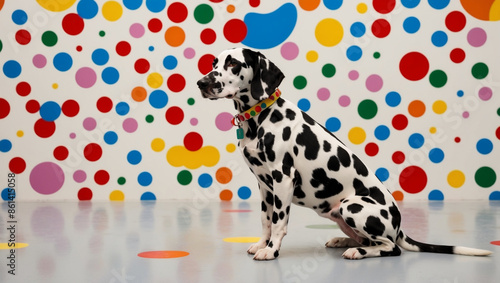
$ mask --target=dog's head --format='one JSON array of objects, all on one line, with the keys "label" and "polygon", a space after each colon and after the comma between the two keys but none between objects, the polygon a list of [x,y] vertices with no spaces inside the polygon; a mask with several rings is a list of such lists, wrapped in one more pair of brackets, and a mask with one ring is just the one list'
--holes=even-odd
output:
[{"label": "dog's head", "polygon": [[229,98],[239,102],[243,105],[253,106],[257,102],[266,99],[269,95],[273,94],[282,81],[284,76],[280,69],[259,52],[253,51],[249,49],[238,48],[223,51],[213,62],[213,70],[197,82],[203,97],[211,99]]}]

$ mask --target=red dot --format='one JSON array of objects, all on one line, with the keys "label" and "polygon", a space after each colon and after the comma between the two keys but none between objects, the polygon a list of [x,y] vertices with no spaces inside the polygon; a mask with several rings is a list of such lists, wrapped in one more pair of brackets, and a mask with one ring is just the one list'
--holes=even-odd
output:
[{"label": "red dot", "polygon": [[408,80],[415,81],[423,79],[427,74],[429,70],[429,62],[425,55],[418,52],[410,52],[403,56],[400,61],[399,68],[402,75]]},{"label": "red dot", "polygon": [[101,146],[96,143],[91,143],[84,147],[84,157],[89,161],[94,162],[100,159],[102,155],[102,150]]},{"label": "red dot", "polygon": [[397,114],[399,115],[394,116],[392,120],[392,124],[395,129],[398,130],[403,130],[407,127],[408,123],[408,119],[405,115],[401,114]]},{"label": "red dot", "polygon": [[18,95],[23,96],[23,97],[29,95],[31,92],[31,87],[29,83],[23,81],[23,82],[18,83],[16,87],[16,91]]},{"label": "red dot", "polygon": [[40,119],[35,122],[34,129],[36,135],[42,138],[47,138],[53,135],[56,129],[56,124],[52,121],[45,121],[45,120],[40,118]]},{"label": "red dot", "polygon": [[378,13],[385,14],[389,13],[394,9],[396,2],[395,0],[373,0],[373,6],[374,8]]},{"label": "red dot", "polygon": [[205,74],[209,73],[212,69],[212,64],[215,58],[215,56],[211,54],[205,54],[199,59],[198,64],[198,68],[201,74],[205,75]]},{"label": "red dot", "polygon": [[459,137],[457,137],[453,140],[457,143],[460,143],[461,142],[461,138]]},{"label": "red dot", "polygon": [[38,101],[34,100],[29,100],[26,104],[26,109],[29,113],[33,114],[38,112],[40,108],[40,105]]},{"label": "red dot", "polygon": [[13,173],[18,174],[23,173],[26,168],[26,163],[23,158],[19,157],[15,157],[11,159],[9,163],[9,170]]},{"label": "red dot", "polygon": [[81,33],[83,31],[84,27],[84,21],[78,14],[74,13],[69,13],[63,18],[62,23],[63,30],[68,34],[71,35],[77,35]]},{"label": "red dot", "polygon": [[181,123],[182,122],[184,117],[184,113],[182,109],[176,106],[172,106],[174,107],[170,107],[166,112],[166,121],[173,125],[177,125]]},{"label": "red dot", "polygon": [[68,157],[69,153],[68,149],[64,146],[59,146],[55,148],[53,152],[54,158],[60,161],[62,161],[64,160]]},{"label": "red dot", "polygon": [[109,173],[105,170],[100,170],[95,173],[94,178],[95,182],[99,185],[103,185],[107,184],[110,178],[110,177]]},{"label": "red dot", "polygon": [[134,67],[137,73],[142,74],[147,73],[150,67],[150,63],[145,59],[144,58],[140,58],[135,62]]},{"label": "red dot", "polygon": [[251,7],[255,8],[259,6],[260,4],[260,0],[250,0],[249,3]]},{"label": "red dot", "polygon": [[17,31],[15,35],[15,38],[17,42],[21,45],[28,45],[31,40],[31,34],[26,30],[22,29],[18,31]]},{"label": "red dot", "polygon": [[224,35],[227,40],[232,43],[238,43],[242,41],[246,37],[247,31],[247,27],[245,23],[241,20],[237,19],[233,19],[231,20],[230,20],[224,25],[223,32]]},{"label": "red dot", "polygon": [[427,176],[424,170],[417,166],[409,166],[404,169],[401,173],[399,177],[399,182],[401,187],[405,192],[413,194],[421,192],[425,188],[427,184]]},{"label": "red dot", "polygon": [[499,126],[496,130],[495,134],[496,134],[497,139],[499,139],[500,141],[500,128]]},{"label": "red dot", "polygon": [[8,116],[10,112],[10,105],[7,100],[3,99],[5,98],[0,98],[0,119],[2,119]]},{"label": "red dot", "polygon": [[76,49],[79,53],[80,52],[83,50],[82,45],[81,47],[80,45],[76,47]]},{"label": "red dot", "polygon": [[72,117],[76,116],[79,112],[80,108],[78,102],[77,102],[74,100],[66,100],[62,105],[62,113],[68,117]]},{"label": "red dot", "polygon": [[368,143],[365,147],[365,151],[368,156],[374,156],[378,154],[379,150],[379,148],[377,144],[373,143]]},{"label": "red dot", "polygon": [[375,21],[374,21],[371,27],[371,28],[373,35],[379,38],[384,38],[390,34],[391,28],[390,24],[387,20],[383,19],[379,19]]},{"label": "red dot", "polygon": [[392,159],[395,164],[402,164],[405,160],[405,155],[404,153],[400,151],[393,152]]},{"label": "red dot", "polygon": [[168,7],[167,12],[168,17],[172,22],[176,23],[180,23],[184,21],[187,17],[188,13],[188,11],[186,7],[183,3],[178,2],[174,2]]},{"label": "red dot", "polygon": [[460,48],[454,48],[450,53],[450,59],[455,63],[459,63],[463,62],[466,56],[465,52]]},{"label": "red dot", "polygon": [[173,92],[179,92],[183,90],[185,88],[186,82],[185,78],[180,74],[172,74],[167,80],[167,85],[169,89]]},{"label": "red dot", "polygon": [[201,135],[195,132],[191,132],[187,134],[184,139],[184,145],[186,148],[187,149],[191,151],[196,151],[200,149],[202,147],[203,143],[203,139]]},{"label": "red dot", "polygon": [[78,199],[81,201],[88,201],[92,199],[93,194],[91,190],[89,188],[85,187],[83,188],[81,188],[78,192]]},{"label": "red dot", "polygon": [[447,15],[445,20],[445,24],[448,29],[453,32],[458,32],[462,30],[465,27],[466,23],[466,18],[463,13],[462,13],[458,11],[452,11]]},{"label": "red dot", "polygon": [[118,55],[123,56],[127,56],[131,51],[131,46],[128,42],[124,41],[119,41],[121,42],[118,42],[115,49]]},{"label": "red dot", "polygon": [[201,32],[200,37],[201,40],[204,44],[209,45],[215,42],[216,38],[216,34],[214,30],[209,28],[205,29]]},{"label": "red dot", "polygon": [[148,23],[148,28],[151,32],[155,33],[160,32],[163,26],[162,21],[157,18],[152,18]]},{"label": "red dot", "polygon": [[108,97],[104,97],[106,96],[99,98],[96,104],[98,110],[103,113],[107,113],[108,112],[112,109],[113,105],[112,100]]}]

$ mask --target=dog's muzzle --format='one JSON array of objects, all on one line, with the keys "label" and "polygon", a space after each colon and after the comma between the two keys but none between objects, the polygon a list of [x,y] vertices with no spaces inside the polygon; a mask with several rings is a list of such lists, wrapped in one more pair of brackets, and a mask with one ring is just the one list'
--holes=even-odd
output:
[{"label": "dog's muzzle", "polygon": [[215,78],[213,74],[209,74],[197,81],[197,84],[200,90],[203,97],[205,98],[214,99],[218,99],[215,95],[214,89],[216,89],[220,88],[220,83],[216,82]]}]

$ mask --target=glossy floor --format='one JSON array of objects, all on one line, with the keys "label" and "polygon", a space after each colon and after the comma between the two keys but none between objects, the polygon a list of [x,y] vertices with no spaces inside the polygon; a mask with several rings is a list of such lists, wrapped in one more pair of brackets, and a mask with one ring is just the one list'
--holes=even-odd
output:
[{"label": "glossy floor", "polygon": [[[264,262],[253,261],[246,251],[249,243],[239,243],[260,236],[259,202],[228,203],[158,202],[100,202],[16,203],[16,209],[10,220],[7,203],[0,204],[0,243],[4,243],[0,252],[0,282],[259,282],[438,282],[443,283],[474,282],[500,282],[500,246],[494,244],[500,242],[500,202],[405,202],[400,204],[403,216],[403,227],[407,234],[418,240],[442,244],[454,244],[492,250],[494,254],[488,257],[475,257],[405,252],[399,257],[373,258],[356,261],[345,260],[340,257],[344,249],[328,249],[323,246],[329,238],[343,235],[334,223],[317,216],[313,211],[295,206],[292,208],[288,234],[285,238],[278,260]],[[12,254],[5,243],[13,236],[18,245],[23,242],[29,246],[14,250],[15,266],[10,265]],[[164,257],[184,255],[177,253],[144,253],[153,251],[178,251],[190,253],[185,257],[169,258]],[[144,258],[140,254],[160,258]],[[15,275],[8,274],[15,267]]]}]

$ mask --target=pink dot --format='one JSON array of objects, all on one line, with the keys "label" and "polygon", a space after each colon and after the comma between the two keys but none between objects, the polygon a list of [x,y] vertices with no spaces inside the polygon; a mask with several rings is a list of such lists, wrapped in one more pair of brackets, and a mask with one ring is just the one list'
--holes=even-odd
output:
[{"label": "pink dot", "polygon": [[474,47],[478,47],[483,46],[487,39],[487,35],[485,31],[481,28],[478,27],[476,28],[471,29],[467,35],[467,40],[470,45]]},{"label": "pink dot", "polygon": [[482,87],[479,91],[479,98],[484,101],[487,101],[491,99],[493,93],[491,88],[487,87]]},{"label": "pink dot", "polygon": [[34,66],[38,68],[42,68],[46,66],[47,60],[45,56],[41,54],[38,54],[34,56],[32,61],[33,61]]},{"label": "pink dot", "polygon": [[69,137],[72,139],[75,139],[76,138],[76,134],[74,133],[70,133]]},{"label": "pink dot", "polygon": [[197,118],[193,118],[190,120],[190,123],[192,126],[196,126],[198,123],[198,119]]},{"label": "pink dot", "polygon": [[339,98],[339,105],[343,107],[346,107],[350,105],[350,101],[351,102],[349,97],[345,95],[344,95]]},{"label": "pink dot", "polygon": [[465,118],[466,119],[470,117],[470,113],[468,111],[464,111],[462,115],[464,119]]},{"label": "pink dot", "polygon": [[82,67],[76,72],[75,77],[77,83],[80,87],[85,88],[89,88],[93,86],[96,82],[97,78],[97,76],[94,70],[88,67]]},{"label": "pink dot", "polygon": [[83,122],[83,126],[87,131],[91,131],[95,129],[97,124],[95,119],[91,117],[87,117]]},{"label": "pink dot", "polygon": [[294,60],[298,55],[299,54],[299,50],[298,45],[292,42],[288,42],[284,44],[283,44],[281,48],[281,55],[282,55],[284,59],[290,60]]},{"label": "pink dot", "polygon": [[234,116],[227,112],[223,112],[219,114],[218,114],[216,118],[215,123],[217,128],[222,131],[226,131],[230,130],[233,126],[231,123],[231,120],[233,117]]},{"label": "pink dot", "polygon": [[330,96],[330,91],[326,88],[320,88],[317,93],[318,99],[322,101],[328,100]]},{"label": "pink dot", "polygon": [[358,71],[354,70],[350,71],[348,75],[349,79],[353,80],[357,80],[359,78],[359,74]]},{"label": "pink dot", "polygon": [[85,171],[81,170],[78,170],[73,173],[73,178],[75,182],[80,183],[84,182],[85,181],[87,176],[86,175]]},{"label": "pink dot", "polygon": [[131,25],[129,31],[132,37],[136,38],[140,38],[144,35],[145,31],[145,29],[143,25],[138,23],[135,23]]},{"label": "pink dot", "polygon": [[195,54],[196,54],[194,49],[189,47],[184,50],[184,54],[185,58],[190,59],[194,58]]},{"label": "pink dot", "polygon": [[126,132],[131,133],[135,132],[137,130],[138,126],[138,125],[137,121],[133,118],[128,118],[123,121],[123,128]]},{"label": "pink dot", "polygon": [[380,90],[381,89],[383,85],[383,81],[381,77],[379,75],[373,74],[375,75],[370,75],[366,80],[366,86],[368,90],[372,92],[376,92]]},{"label": "pink dot", "polygon": [[54,163],[50,162],[44,162],[35,166],[32,170],[29,178],[31,186],[35,191],[41,194],[47,195],[55,193],[60,190],[64,183],[65,177],[64,173],[60,166]]}]

